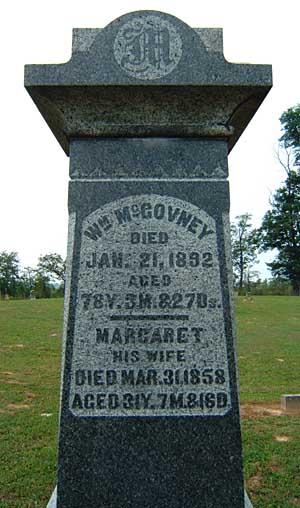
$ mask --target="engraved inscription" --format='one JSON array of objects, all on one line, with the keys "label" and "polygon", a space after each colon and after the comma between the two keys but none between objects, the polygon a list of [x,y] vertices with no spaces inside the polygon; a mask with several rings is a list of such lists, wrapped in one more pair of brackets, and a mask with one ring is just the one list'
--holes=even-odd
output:
[{"label": "engraved inscription", "polygon": [[212,217],[192,204],[172,197],[155,195],[138,195],[111,202],[91,214],[83,221],[75,321],[69,405],[72,412],[78,416],[130,416],[225,415],[231,407],[222,296],[215,221]]},{"label": "engraved inscription", "polygon": [[170,22],[155,15],[144,15],[132,19],[121,27],[115,40],[114,47],[114,55],[117,62],[124,71],[130,75],[140,79],[151,80],[160,78],[170,73],[178,64],[182,55],[182,40],[175,28]]}]

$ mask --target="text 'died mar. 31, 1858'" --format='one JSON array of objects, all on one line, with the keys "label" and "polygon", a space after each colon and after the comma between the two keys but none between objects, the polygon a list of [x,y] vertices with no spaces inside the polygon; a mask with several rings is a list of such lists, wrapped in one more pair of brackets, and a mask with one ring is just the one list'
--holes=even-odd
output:
[{"label": "text 'died mar. 31, 1858'", "polygon": [[193,204],[173,197],[150,194],[133,196],[112,202],[94,211],[83,221],[77,291],[73,351],[71,369],[69,407],[74,415],[83,417],[130,416],[225,415],[231,406],[227,354],[215,219]]}]

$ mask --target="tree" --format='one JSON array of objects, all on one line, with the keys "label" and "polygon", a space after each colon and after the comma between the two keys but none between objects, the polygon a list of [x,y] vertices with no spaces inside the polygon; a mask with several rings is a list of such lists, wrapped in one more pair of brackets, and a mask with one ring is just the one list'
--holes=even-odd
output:
[{"label": "tree", "polygon": [[65,282],[66,268],[66,263],[60,255],[56,253],[50,253],[39,257],[37,266],[37,270],[42,277],[50,279],[49,281],[59,282],[63,287]]},{"label": "tree", "polygon": [[20,276],[19,285],[19,289],[18,293],[24,298],[28,298],[32,295],[35,283],[35,280],[36,272],[33,268],[29,267],[26,267],[21,271]]},{"label": "tree", "polygon": [[233,267],[234,273],[238,281],[239,292],[241,292],[245,284],[250,285],[251,274],[251,270],[257,259],[258,243],[258,238],[257,231],[252,226],[251,222],[252,216],[247,213],[238,216],[235,218],[235,222],[231,226],[232,257],[233,261]]},{"label": "tree", "polygon": [[291,169],[282,187],[277,190],[274,195],[271,202],[272,209],[267,211],[263,219],[261,228],[262,246],[263,250],[277,249],[278,253],[274,261],[267,264],[270,266],[273,276],[284,278],[290,281],[294,295],[300,295],[300,176],[299,172]]},{"label": "tree", "polygon": [[0,294],[3,295],[15,296],[19,279],[19,263],[18,254],[15,252],[10,252],[4,251],[0,253]]},{"label": "tree", "polygon": [[281,138],[280,137],[280,142],[287,148],[291,148],[294,156],[294,162],[296,166],[300,166],[300,104],[299,104],[291,108],[290,108],[281,115],[280,120],[284,132]]},{"label": "tree", "polygon": [[49,278],[45,275],[37,271],[36,270],[34,279],[33,292],[36,298],[50,298],[51,296],[51,286]]},{"label": "tree", "polygon": [[[289,281],[292,287],[292,291],[294,295],[300,295],[300,104],[283,112],[280,119],[284,133],[280,139],[279,161],[285,170],[286,178],[283,184],[274,194],[270,202],[271,206],[271,210],[267,211],[263,219],[261,228],[262,246],[262,250],[277,249],[278,253],[274,261],[268,264],[270,267],[273,275]],[[283,160],[281,153],[286,154]]]}]

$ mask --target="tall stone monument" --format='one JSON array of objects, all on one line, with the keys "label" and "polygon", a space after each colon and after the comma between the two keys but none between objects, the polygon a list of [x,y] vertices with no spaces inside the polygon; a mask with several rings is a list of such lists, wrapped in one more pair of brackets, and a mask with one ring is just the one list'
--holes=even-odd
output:
[{"label": "tall stone monument", "polygon": [[271,87],[271,67],[228,63],[223,57],[222,32],[218,29],[193,29],[173,16],[153,11],[141,11],[122,16],[103,29],[74,29],[72,58],[68,63],[57,65],[28,65],[25,71],[25,86],[70,160],[68,271],[65,301],[63,364],[59,449],[57,508],[242,508],[244,504],[241,443],[230,260],[229,201],[227,156]]}]

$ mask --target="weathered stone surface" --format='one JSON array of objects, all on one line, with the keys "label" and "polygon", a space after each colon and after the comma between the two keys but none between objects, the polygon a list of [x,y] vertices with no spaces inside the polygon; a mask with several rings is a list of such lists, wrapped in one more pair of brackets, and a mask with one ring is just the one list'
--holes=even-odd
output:
[{"label": "weathered stone surface", "polygon": [[227,153],[233,146],[271,86],[271,69],[267,66],[230,64],[223,58],[221,30],[215,29],[192,29],[174,17],[149,10],[123,16],[104,29],[79,29],[74,31],[73,52],[70,62],[60,65],[26,66],[25,86],[70,158],[68,269],[65,300],[63,377],[60,425],[57,508],[107,507],[210,508],[242,508],[248,501],[244,495],[231,276]]},{"label": "weathered stone surface", "polygon": [[285,412],[290,413],[300,414],[300,394],[287,394],[281,396],[281,407]]},{"label": "weathered stone surface", "polygon": [[55,488],[48,503],[46,508],[56,508],[57,506],[57,489],[55,486]]},{"label": "weathered stone surface", "polygon": [[71,179],[84,178],[135,178],[140,177],[163,178],[209,178],[226,179],[228,175],[227,154],[228,147],[226,141],[202,139],[187,139],[169,138],[167,143],[163,138],[153,138],[133,139],[129,138],[109,139],[95,138],[91,139],[77,139],[70,142],[70,175]]},{"label": "weathered stone surface", "polygon": [[[115,505],[129,506],[142,503],[146,506],[194,506],[197,499],[207,497],[206,506],[216,506],[221,494],[227,500],[223,506],[243,506],[243,489],[238,402],[227,264],[224,245],[228,226],[228,184],[224,181],[200,181],[196,179],[130,179],[120,181],[79,179],[70,185],[70,214],[75,217],[72,272],[60,438],[58,501],[63,507],[90,504],[97,498],[100,506]],[[82,464],[87,464],[88,471],[82,475]],[[231,484],[226,480],[229,476],[236,479]],[[151,160],[147,164],[151,175]]]},{"label": "weathered stone surface", "polygon": [[[167,14],[150,11],[141,11],[122,16],[103,29],[76,29],[74,33],[72,58],[68,63],[56,65],[30,65],[25,67],[25,86],[64,149],[68,154],[70,138],[79,137],[153,137],[157,136],[194,137],[214,137],[228,139],[228,148],[232,148],[271,87],[271,66],[228,63],[224,58],[222,47],[222,31],[215,29],[192,29],[176,18]],[[150,50],[145,58],[138,39],[139,32],[142,37],[148,37]],[[155,39],[155,30],[160,33],[159,43]]]},{"label": "weathered stone surface", "polygon": [[[55,490],[53,492],[48,504],[47,503],[47,508],[56,508],[57,506],[56,501],[57,503],[57,490],[55,487]],[[253,506],[245,490],[245,503],[244,508],[253,508]]]},{"label": "weathered stone surface", "polygon": [[250,500],[246,491],[245,492],[245,508],[253,508],[253,506]]}]

